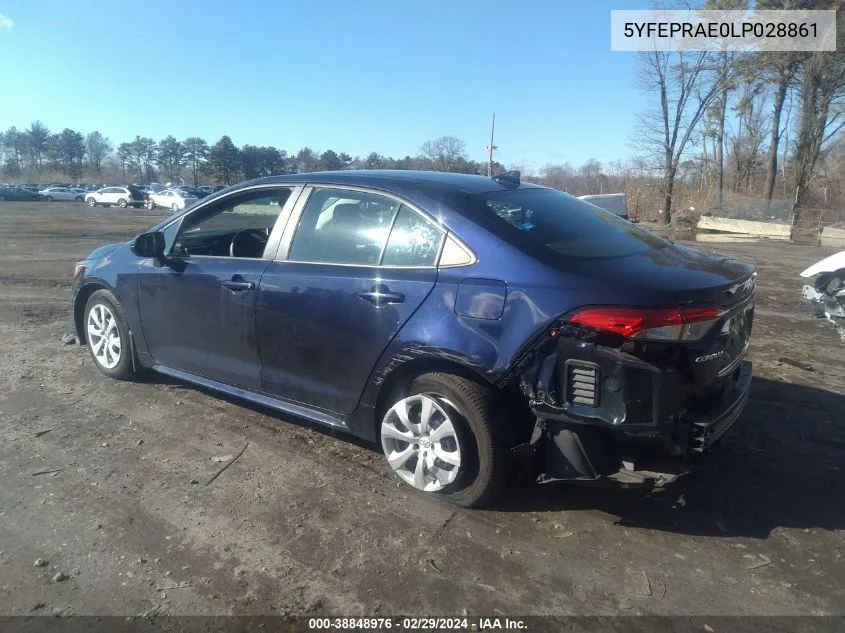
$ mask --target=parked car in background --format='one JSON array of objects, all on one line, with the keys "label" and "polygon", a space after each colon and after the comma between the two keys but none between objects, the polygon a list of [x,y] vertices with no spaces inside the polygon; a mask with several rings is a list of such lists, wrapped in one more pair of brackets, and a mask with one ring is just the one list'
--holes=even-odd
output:
[{"label": "parked car in background", "polygon": [[617,193],[613,194],[607,194],[579,196],[580,199],[590,203],[625,219],[629,219],[627,204],[626,194],[622,193]]},{"label": "parked car in background", "polygon": [[183,210],[198,201],[198,198],[183,190],[182,189],[168,189],[158,193],[152,194],[148,197],[149,201],[148,208],[160,207],[164,207],[176,212]]},{"label": "parked car in background", "polygon": [[105,187],[93,192],[85,193],[85,201],[90,207],[103,206],[107,207],[116,206],[123,208],[130,207],[141,207],[145,204],[146,196],[139,190],[131,185],[127,187]]},{"label": "parked car in background", "polygon": [[19,187],[0,187],[0,202],[11,201],[43,201],[46,199],[41,194]]},{"label": "parked car in background", "polygon": [[133,186],[144,192],[147,195],[160,192],[166,189],[165,187],[157,183],[151,183],[149,184],[134,184]]},{"label": "parked car in background", "polygon": [[76,265],[72,310],[78,337],[104,375],[123,380],[146,368],[379,443],[396,477],[412,488],[470,507],[490,501],[517,467],[540,481],[613,481],[625,484],[666,484],[686,472],[684,458],[708,450],[738,419],[748,399],[752,365],[746,360],[755,302],[756,271],[751,264],[665,240],[593,205],[556,190],[525,183],[513,171],[493,178],[451,173],[403,171],[344,171],[278,176],[246,182],[200,202],[130,241],[100,247]]},{"label": "parked car in background", "polygon": [[56,200],[61,201],[77,201],[82,202],[84,199],[84,192],[72,189],[68,187],[60,186],[54,186],[41,190],[39,193],[43,196],[46,201],[52,201]]},{"label": "parked car in background", "polygon": [[214,187],[210,186],[200,186],[196,188],[208,194],[214,193]]},{"label": "parked car in background", "polygon": [[196,188],[187,186],[183,186],[178,188],[180,190],[198,199],[206,198],[211,193],[200,188]]}]

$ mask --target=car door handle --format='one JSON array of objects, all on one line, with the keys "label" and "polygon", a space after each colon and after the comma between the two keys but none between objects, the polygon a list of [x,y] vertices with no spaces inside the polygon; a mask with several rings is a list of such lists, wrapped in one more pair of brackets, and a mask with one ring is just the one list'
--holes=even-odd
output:
[{"label": "car door handle", "polygon": [[403,303],[405,300],[405,296],[400,293],[394,293],[384,286],[377,286],[370,291],[358,293],[359,297],[371,303],[376,306],[381,306],[389,304]]},{"label": "car door handle", "polygon": [[255,287],[255,282],[251,281],[235,280],[225,280],[221,282],[222,286],[231,290],[235,292],[241,292],[247,290],[253,290]]}]

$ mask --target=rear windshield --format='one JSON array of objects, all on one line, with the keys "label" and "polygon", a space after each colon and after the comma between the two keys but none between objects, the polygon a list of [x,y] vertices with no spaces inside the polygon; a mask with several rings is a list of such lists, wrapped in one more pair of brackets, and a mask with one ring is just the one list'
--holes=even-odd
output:
[{"label": "rear windshield", "polygon": [[629,256],[665,247],[669,242],[605,210],[562,192],[544,188],[527,188],[470,195],[471,206],[484,217],[486,225],[498,235],[533,255],[560,255],[573,258],[591,259]]}]

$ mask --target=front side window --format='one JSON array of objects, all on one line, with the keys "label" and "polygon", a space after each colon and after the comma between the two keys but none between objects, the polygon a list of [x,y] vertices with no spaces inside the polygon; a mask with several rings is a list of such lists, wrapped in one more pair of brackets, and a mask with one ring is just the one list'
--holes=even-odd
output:
[{"label": "front side window", "polygon": [[258,258],[262,257],[270,235],[293,189],[286,187],[258,191],[239,192],[187,216],[182,221],[172,249],[173,253],[183,252],[190,255]]}]

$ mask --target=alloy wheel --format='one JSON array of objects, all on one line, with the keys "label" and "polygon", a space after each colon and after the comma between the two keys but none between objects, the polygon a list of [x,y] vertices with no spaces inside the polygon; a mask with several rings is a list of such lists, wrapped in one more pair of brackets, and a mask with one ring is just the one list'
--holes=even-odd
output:
[{"label": "alloy wheel", "polygon": [[112,369],[119,363],[122,351],[119,327],[114,314],[109,307],[101,303],[96,303],[89,311],[87,321],[87,330],[88,342],[93,356],[100,365],[107,369]]},{"label": "alloy wheel", "polygon": [[397,475],[414,488],[428,492],[437,492],[455,481],[461,468],[461,447],[455,426],[455,408],[447,401],[432,394],[418,394],[404,398],[392,406],[383,419],[381,426],[381,438],[383,450],[391,467]]}]

